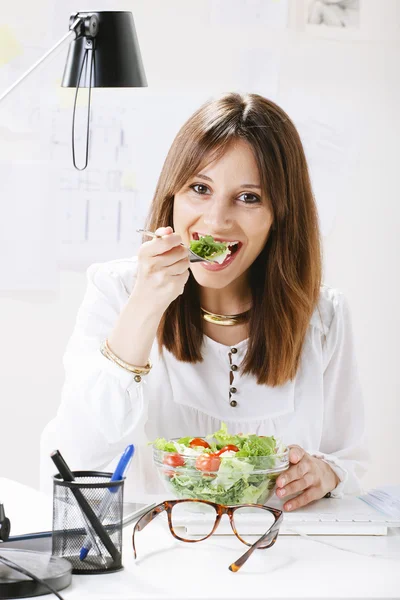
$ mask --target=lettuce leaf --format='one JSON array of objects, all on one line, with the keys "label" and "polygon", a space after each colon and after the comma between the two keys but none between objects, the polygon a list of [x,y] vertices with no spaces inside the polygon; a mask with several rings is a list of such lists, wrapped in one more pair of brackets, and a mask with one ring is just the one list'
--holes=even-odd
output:
[{"label": "lettuce leaf", "polygon": [[194,438],[192,437],[186,436],[188,437],[183,437],[177,440],[179,444],[186,446],[189,446],[191,441]]},{"label": "lettuce leaf", "polygon": [[178,498],[200,498],[216,502],[221,504],[230,505],[245,503],[264,503],[268,490],[274,486],[274,478],[269,478],[262,475],[257,476],[257,483],[250,484],[243,476],[227,489],[221,483],[216,485],[216,480],[194,478],[189,475],[176,475],[167,482],[173,489]]},{"label": "lettuce leaf", "polygon": [[192,240],[190,243],[190,248],[194,253],[203,258],[207,258],[216,257],[223,254],[227,249],[227,243],[223,242],[216,242],[211,234],[204,236],[200,236],[198,240]]},{"label": "lettuce leaf", "polygon": [[214,438],[218,444],[221,448],[226,445],[231,444],[241,447],[243,441],[243,437],[238,435],[233,435],[228,433],[227,425],[222,421],[220,430],[214,433],[207,436],[206,435],[207,439]]},{"label": "lettuce leaf", "polygon": [[260,499],[263,495],[266,490],[273,486],[273,484],[269,479],[265,479],[257,486],[249,484],[247,488],[243,490],[243,493],[241,499],[241,503],[246,504],[258,503]]},{"label": "lettuce leaf", "polygon": [[215,452],[230,444],[237,446],[239,449],[234,458],[248,458],[251,465],[257,470],[275,468],[275,460],[273,457],[277,454],[281,454],[286,449],[282,442],[278,440],[273,436],[259,436],[255,434],[229,434],[226,423],[222,422],[219,430],[204,437],[209,441],[210,448],[204,448],[201,446],[193,448],[189,444],[193,440],[193,436],[186,436],[181,438],[175,442],[167,440],[164,438],[157,438],[154,442],[150,442],[156,449],[169,452],[177,452],[187,455],[197,455],[203,453],[207,454]]},{"label": "lettuce leaf", "polygon": [[155,448],[162,451],[171,452],[177,452],[176,447],[174,442],[169,441],[164,438],[158,438],[152,442],[151,443]]},{"label": "lettuce leaf", "polygon": [[244,439],[241,444],[239,450],[236,454],[237,457],[264,456],[269,456],[275,453],[276,441],[273,436],[260,437],[256,435],[252,434]]},{"label": "lettuce leaf", "polygon": [[223,485],[227,489],[234,485],[241,478],[247,479],[254,469],[254,466],[247,462],[242,460],[238,460],[234,458],[228,458],[221,461],[221,462],[216,479],[213,481],[213,485]]}]

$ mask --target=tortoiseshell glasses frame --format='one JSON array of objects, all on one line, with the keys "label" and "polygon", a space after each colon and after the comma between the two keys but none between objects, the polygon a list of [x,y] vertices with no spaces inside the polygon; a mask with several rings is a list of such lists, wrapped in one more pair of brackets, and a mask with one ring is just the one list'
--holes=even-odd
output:
[{"label": "tortoiseshell glasses frame", "polygon": [[[229,566],[230,571],[236,572],[239,570],[256,549],[266,549],[272,547],[275,543],[279,533],[279,529],[283,518],[283,514],[281,510],[259,504],[248,504],[226,505],[215,503],[211,501],[198,499],[180,499],[178,500],[168,500],[161,503],[152,508],[138,519],[134,527],[132,537],[132,543],[135,560],[137,557],[135,542],[135,533],[144,529],[156,516],[165,511],[167,512],[168,522],[171,533],[178,540],[191,543],[202,541],[210,537],[216,530],[224,514],[228,515],[231,527],[235,535],[241,542],[250,547],[240,558]],[[185,539],[176,534],[173,527],[172,520],[172,511],[173,507],[179,504],[190,502],[202,503],[214,508],[216,512],[216,516],[214,525],[210,533],[199,539]],[[238,534],[234,520],[234,513],[237,509],[245,507],[262,509],[271,513],[274,518],[274,522],[262,536],[253,544],[246,541]]]}]

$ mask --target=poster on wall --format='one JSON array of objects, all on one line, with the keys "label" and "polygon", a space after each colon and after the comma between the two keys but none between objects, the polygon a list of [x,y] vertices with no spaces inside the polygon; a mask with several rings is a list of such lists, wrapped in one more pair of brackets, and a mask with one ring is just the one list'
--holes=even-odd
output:
[{"label": "poster on wall", "polygon": [[383,0],[379,1],[369,0],[296,0],[296,12],[298,25],[301,31],[305,31],[307,35],[328,40],[359,41],[385,41],[392,40],[397,42],[400,38],[400,13],[397,0],[393,2]]},{"label": "poster on wall", "polygon": [[361,13],[363,6],[362,0],[306,0],[304,6],[304,12],[303,17],[305,29],[308,34],[319,37],[335,39],[356,39],[362,37],[364,33]]},{"label": "poster on wall", "polygon": [[368,37],[366,28],[364,0],[304,0],[302,19],[302,25],[308,35],[320,38],[342,40],[359,40]]},{"label": "poster on wall", "polygon": [[360,23],[360,0],[308,0],[307,23],[310,25],[321,25],[327,27],[334,27],[342,29],[359,29]]},{"label": "poster on wall", "polygon": [[210,7],[210,26],[224,29],[238,27],[242,30],[249,27],[256,29],[282,31],[286,30],[289,10],[289,0],[211,0]]}]

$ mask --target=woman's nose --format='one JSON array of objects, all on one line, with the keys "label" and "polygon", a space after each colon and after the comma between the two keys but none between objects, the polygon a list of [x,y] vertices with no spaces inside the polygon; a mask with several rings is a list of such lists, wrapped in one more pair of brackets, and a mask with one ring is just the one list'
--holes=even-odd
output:
[{"label": "woman's nose", "polygon": [[213,231],[216,232],[222,231],[231,227],[232,221],[232,217],[229,210],[226,205],[223,201],[219,201],[213,200],[210,204],[208,208],[204,213],[203,218],[204,223]]}]

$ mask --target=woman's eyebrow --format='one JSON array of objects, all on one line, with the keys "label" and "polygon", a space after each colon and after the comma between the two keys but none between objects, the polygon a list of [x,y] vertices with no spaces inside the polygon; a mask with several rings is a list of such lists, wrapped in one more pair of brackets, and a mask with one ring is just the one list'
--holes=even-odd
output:
[{"label": "woman's eyebrow", "polygon": [[[240,187],[245,187],[249,188],[260,189],[261,191],[261,186],[259,185],[248,183],[244,183],[239,186]],[[203,174],[199,173],[198,174],[194,176],[197,177],[204,179],[208,181],[213,182],[213,180],[209,177]]]}]

